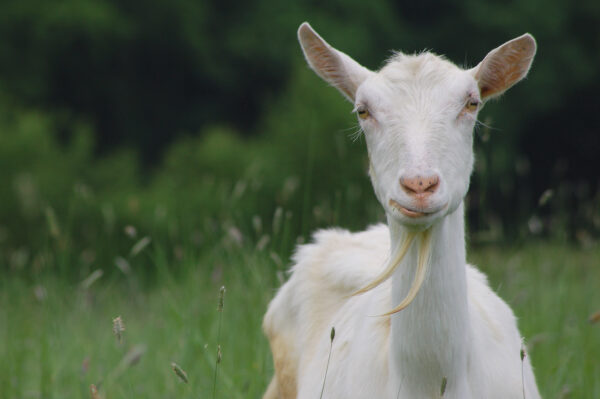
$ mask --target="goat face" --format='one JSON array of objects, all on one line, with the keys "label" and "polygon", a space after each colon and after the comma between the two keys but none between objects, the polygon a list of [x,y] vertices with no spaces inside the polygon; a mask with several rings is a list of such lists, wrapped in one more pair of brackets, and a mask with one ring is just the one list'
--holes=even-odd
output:
[{"label": "goat face", "polygon": [[477,83],[472,73],[463,70],[433,54],[427,53],[416,56],[396,55],[382,70],[369,76],[358,88],[355,97],[355,107],[360,125],[365,135],[370,161],[370,173],[376,195],[387,214],[404,224],[426,226],[456,209],[467,191],[473,164],[472,133],[481,102]]},{"label": "goat face", "polygon": [[404,225],[425,228],[444,216],[455,211],[467,192],[473,164],[472,135],[478,112],[485,101],[499,95],[527,75],[536,50],[535,40],[528,34],[516,38],[491,51],[478,66],[469,70],[463,70],[443,58],[430,53],[415,55],[396,54],[379,72],[373,72],[363,67],[347,55],[331,47],[305,22],[299,28],[298,37],[308,63],[317,74],[335,87],[354,104],[360,125],[365,134],[370,162],[370,173],[376,195],[388,215]]}]

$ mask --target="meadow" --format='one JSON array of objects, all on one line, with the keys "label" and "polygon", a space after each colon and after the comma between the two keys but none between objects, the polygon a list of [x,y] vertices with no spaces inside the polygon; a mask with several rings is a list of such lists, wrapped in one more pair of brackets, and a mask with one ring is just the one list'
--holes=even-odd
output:
[{"label": "meadow", "polygon": [[394,48],[416,53],[427,47],[473,67],[492,47],[527,31],[536,35],[540,50],[529,78],[483,112],[475,136],[476,165],[466,200],[468,259],[488,274],[492,288],[513,307],[530,352],[543,398],[600,399],[600,192],[598,188],[599,116],[597,111],[600,1],[592,1],[457,2],[434,7],[418,2],[338,0],[321,5],[265,0],[238,2],[235,14],[224,2],[66,0],[56,7],[43,0],[0,2],[0,333],[0,398],[260,398],[273,374],[272,356],[260,326],[267,304],[284,281],[293,249],[319,227],[338,226],[356,231],[384,219],[367,174],[368,159],[352,107],[308,69],[299,49],[295,32],[301,21],[310,20],[337,46],[375,70]]},{"label": "meadow", "polygon": [[[354,129],[346,105],[327,87],[317,88],[310,71],[303,70],[288,103],[275,104],[263,123],[265,134],[247,140],[225,126],[214,126],[199,136],[184,137],[169,146],[159,163],[143,173],[133,151],[122,149],[103,156],[94,155],[92,134],[84,126],[74,127],[70,141],[62,144],[52,133],[58,130],[54,117],[35,111],[0,116],[0,167],[8,181],[0,190],[0,398],[60,398],[91,397],[90,385],[97,386],[99,398],[260,398],[273,373],[270,351],[260,326],[267,304],[286,277],[290,254],[298,243],[306,242],[317,227],[338,226],[358,230],[384,219],[365,172],[367,162],[362,140],[348,140]],[[487,175],[496,161],[495,141],[484,128],[476,133],[478,163],[466,201],[470,226],[468,258],[490,276],[491,285],[514,309],[531,352],[539,387],[545,398],[600,398],[600,325],[589,321],[600,308],[600,249],[594,234],[600,225],[598,201],[579,201],[576,212],[587,223],[572,223],[570,205],[565,196],[571,186],[559,184],[546,190],[534,207],[520,210],[524,217],[501,218],[493,206],[502,202],[483,190],[497,181]],[[120,316],[125,328],[118,338],[113,331],[113,320]],[[187,384],[173,371],[173,361],[187,374]],[[217,311],[221,286],[226,288],[222,312]],[[329,113],[314,111],[313,107],[335,109]]]},{"label": "meadow", "polygon": [[[259,398],[273,373],[268,344],[261,331],[261,320],[267,304],[285,276],[286,259],[282,259],[272,245],[238,236],[230,236],[208,254],[195,254],[185,247],[179,260],[169,262],[164,244],[131,239],[135,253],[121,259],[121,266],[131,266],[126,275],[93,273],[81,282],[70,282],[48,275],[31,280],[16,276],[3,277],[0,284],[0,398],[54,398],[90,397],[90,385],[94,384],[103,398]],[[600,352],[599,327],[589,319],[600,307],[598,248],[584,249],[554,242],[536,242],[506,246],[477,246],[471,250],[469,259],[489,275],[491,284],[514,309],[530,352],[541,392],[545,398],[600,398]],[[154,269],[155,281],[145,282],[138,277],[136,268]],[[119,339],[113,330],[113,320],[121,316],[125,328]],[[188,383],[183,382],[172,369],[172,361],[187,373]],[[217,311],[221,286],[226,288],[222,312]],[[220,347],[221,359],[217,366],[217,352]]]}]

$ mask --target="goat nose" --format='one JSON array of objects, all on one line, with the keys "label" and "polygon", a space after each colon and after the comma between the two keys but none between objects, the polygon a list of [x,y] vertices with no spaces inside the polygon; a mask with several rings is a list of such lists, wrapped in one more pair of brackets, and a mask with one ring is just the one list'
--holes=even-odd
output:
[{"label": "goat nose", "polygon": [[402,188],[407,194],[412,195],[429,195],[435,192],[439,186],[439,176],[436,175],[424,176],[417,175],[416,177],[404,177],[404,176],[400,178],[400,184]]}]

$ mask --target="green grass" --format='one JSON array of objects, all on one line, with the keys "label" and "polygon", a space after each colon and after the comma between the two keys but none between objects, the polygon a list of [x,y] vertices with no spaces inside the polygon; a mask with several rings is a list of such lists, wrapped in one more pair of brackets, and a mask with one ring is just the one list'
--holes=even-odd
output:
[{"label": "green grass", "polygon": [[[190,256],[175,264],[167,265],[160,251],[153,245],[142,254],[148,266],[157,267],[156,283],[143,284],[133,276],[128,279],[104,276],[87,288],[51,277],[40,277],[33,283],[8,274],[0,283],[0,398],[64,398],[89,397],[89,384],[96,384],[104,398],[212,398],[217,345],[221,345],[223,354],[218,376],[217,398],[259,398],[273,373],[268,344],[262,334],[260,324],[267,304],[279,284],[277,264],[266,251],[256,251],[249,247],[217,249],[207,256]],[[528,342],[540,389],[545,398],[600,398],[600,324],[590,324],[587,317],[600,308],[599,269],[600,250],[596,248],[587,250],[548,243],[536,243],[517,247],[491,247],[472,250],[468,259],[489,274],[491,284],[512,306],[519,318],[519,325]],[[217,340],[219,314],[217,310],[220,285],[226,286],[221,335]],[[131,348],[145,351],[136,365],[118,365]],[[125,323],[123,342],[119,343],[112,331],[112,319],[120,315]],[[187,374],[190,383],[184,384],[171,369],[171,362],[177,363]]]},{"label": "green grass", "polygon": [[544,398],[600,398],[600,323],[593,324],[589,322],[590,315],[600,310],[600,248],[583,249],[570,247],[561,244],[538,243],[509,248],[494,248],[473,252],[469,259],[489,275],[491,286],[511,305],[519,320],[519,327],[527,342],[541,393]]},{"label": "green grass", "polygon": [[[93,383],[99,386],[101,393],[111,398],[155,397],[204,398],[212,397],[217,344],[221,345],[223,355],[218,378],[218,398],[258,397],[268,381],[272,370],[268,345],[261,332],[261,315],[276,286],[273,263],[266,254],[247,251],[232,251],[199,259],[190,259],[176,266],[184,270],[169,272],[165,264],[160,265],[156,283],[150,288],[131,288],[137,285],[135,281],[99,280],[86,290],[52,278],[43,279],[33,286],[15,278],[2,279],[0,286],[0,398],[58,398],[89,397],[89,385]],[[129,350],[140,344],[146,349],[138,364],[125,368],[119,376],[118,365]],[[218,297],[220,285],[226,285],[221,340],[217,343]],[[112,331],[112,319],[120,315],[124,322],[123,344],[119,344]],[[171,368],[171,362],[176,362],[188,374],[189,384],[182,383]],[[47,292],[43,300],[36,299],[35,286]],[[148,261],[161,263],[161,256],[155,255]]]}]

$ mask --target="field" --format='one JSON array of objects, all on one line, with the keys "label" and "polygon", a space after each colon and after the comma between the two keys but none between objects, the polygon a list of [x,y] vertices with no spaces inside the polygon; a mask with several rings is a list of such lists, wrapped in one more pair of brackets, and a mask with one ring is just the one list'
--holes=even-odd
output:
[{"label": "field", "polygon": [[[386,219],[368,172],[372,164],[366,144],[369,139],[350,103],[309,68],[298,44],[297,28],[306,20],[333,46],[375,72],[397,51],[418,55],[426,48],[465,68],[476,67],[497,45],[530,31],[540,48],[527,78],[481,110],[473,135],[475,166],[464,202],[469,260],[489,275],[490,285],[516,312],[544,399],[600,399],[600,145],[598,99],[600,88],[600,0],[554,0],[439,2],[337,0],[326,2],[237,1],[233,5],[219,1],[24,0],[0,2],[0,360],[0,399],[260,398],[273,374],[271,352],[260,325],[268,304],[286,278],[292,251],[320,227],[339,226],[355,231]],[[393,134],[441,131],[437,113],[414,129],[408,118],[390,118]],[[465,87],[463,100],[444,88],[435,103],[475,105],[476,89]],[[432,106],[411,88],[409,101],[415,116]],[[479,68],[475,74],[483,101],[503,91],[490,91]],[[514,66],[497,70],[522,71],[524,63],[510,61]],[[398,145],[400,158],[411,159]]]},{"label": "field", "polygon": [[[268,345],[261,331],[261,319],[267,304],[284,277],[285,262],[269,247],[257,249],[247,240],[237,245],[224,244],[207,255],[185,253],[176,264],[170,264],[161,245],[144,242],[137,247],[138,266],[155,269],[156,279],[151,282],[141,281],[133,269],[126,276],[94,274],[80,283],[70,283],[50,275],[40,276],[34,281],[13,275],[2,278],[0,285],[0,398],[61,398],[90,397],[90,384],[95,384],[104,398],[259,398],[273,373]],[[521,330],[527,340],[542,396],[546,398],[600,398],[600,326],[587,320],[600,308],[599,248],[585,249],[547,242],[504,247],[490,246],[471,249],[469,259],[488,273],[492,285],[511,305],[518,316]],[[121,315],[125,328],[119,341],[113,331],[113,319]],[[184,383],[171,368],[174,361],[187,373],[188,383]],[[226,287],[222,313],[217,310],[221,285]],[[221,360],[217,367],[218,345],[221,350]]]}]

